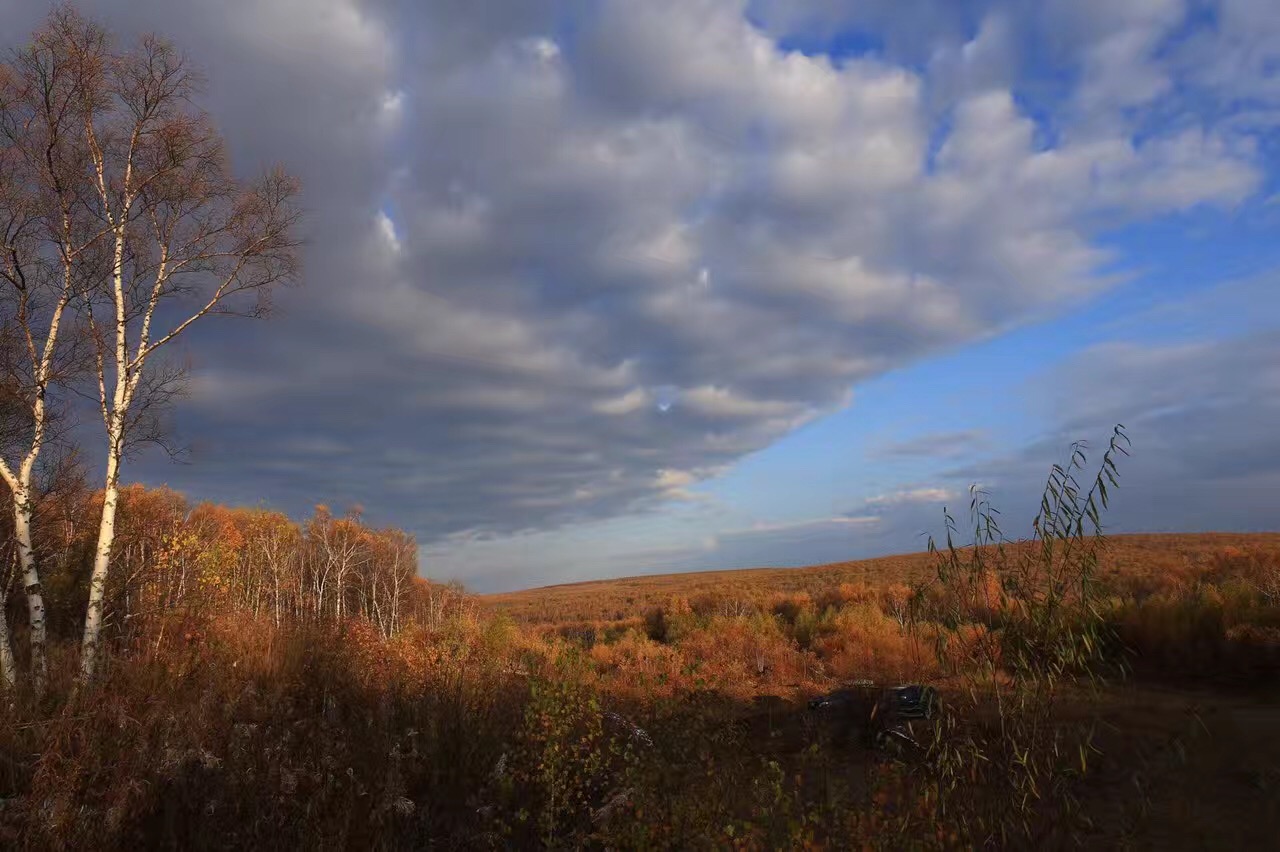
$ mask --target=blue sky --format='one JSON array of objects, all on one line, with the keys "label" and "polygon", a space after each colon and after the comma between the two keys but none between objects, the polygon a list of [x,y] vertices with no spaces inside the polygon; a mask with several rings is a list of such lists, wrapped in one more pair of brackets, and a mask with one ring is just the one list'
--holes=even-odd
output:
[{"label": "blue sky", "polygon": [[[316,503],[362,506],[373,523],[399,525],[418,536],[423,572],[487,591],[652,571],[806,563],[918,549],[974,480],[991,487],[1018,529],[1048,468],[1075,438],[1102,440],[1117,421],[1129,426],[1135,448],[1112,519],[1115,529],[1262,529],[1280,487],[1280,343],[1280,21],[1270,0],[534,0],[518,4],[333,0],[233,0],[227,3],[95,0],[84,6],[125,38],[152,27],[175,39],[210,76],[206,102],[242,168],[278,161],[302,178],[307,208],[304,286],[283,296],[270,324],[209,324],[188,342],[192,392],[172,416],[190,462],[143,455],[128,474],[203,499],[275,506],[301,517]],[[34,0],[0,0],[0,33],[29,33],[47,7]]]}]

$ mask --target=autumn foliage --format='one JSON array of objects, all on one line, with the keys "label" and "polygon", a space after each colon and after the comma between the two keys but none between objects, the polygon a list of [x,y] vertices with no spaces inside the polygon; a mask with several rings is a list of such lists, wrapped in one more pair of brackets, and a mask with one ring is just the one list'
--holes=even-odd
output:
[{"label": "autumn foliage", "polygon": [[[806,569],[721,574],[623,580],[580,587],[575,605],[558,589],[482,598],[419,578],[413,538],[322,507],[301,523],[269,510],[189,503],[173,490],[124,488],[115,572],[108,593],[103,683],[74,692],[75,636],[92,554],[92,518],[99,497],[66,481],[45,495],[37,537],[50,578],[53,688],[41,701],[19,690],[0,729],[0,841],[25,849],[108,846],[374,848],[672,847],[697,841],[728,848],[898,847],[906,839],[924,848],[966,848],[990,831],[1006,782],[983,775],[943,796],[936,783],[949,764],[922,770],[877,758],[811,721],[802,709],[807,698],[851,682],[928,680],[967,708],[959,688],[984,670],[1009,685],[1013,627],[1042,599],[1019,588],[1013,572],[1037,551],[1014,541],[1000,558],[977,563],[963,548],[953,556],[973,569],[939,582],[939,554]],[[1120,537],[1108,540],[1096,567],[1099,624],[1108,641],[1098,662],[1107,676],[1253,687],[1277,678],[1280,614],[1273,592],[1280,561],[1280,535]],[[980,700],[954,720],[946,743],[984,743],[986,761],[998,757],[998,713]],[[1051,846],[1083,827],[1050,804],[1027,812],[1034,836]],[[1092,775],[1053,770],[1057,794],[1074,796]],[[11,600],[10,621],[21,634],[23,609]],[[914,567],[932,562],[934,580]],[[958,768],[980,765],[959,754]]]}]

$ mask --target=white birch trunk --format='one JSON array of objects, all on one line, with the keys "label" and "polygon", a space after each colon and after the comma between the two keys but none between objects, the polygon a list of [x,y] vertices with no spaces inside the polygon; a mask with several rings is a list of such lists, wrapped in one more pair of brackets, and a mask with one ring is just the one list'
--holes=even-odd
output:
[{"label": "white birch trunk", "polygon": [[[33,424],[29,449],[15,472],[0,459],[0,476],[9,487],[13,501],[16,549],[28,606],[29,640],[33,687],[37,696],[43,696],[47,681],[47,629],[42,589],[32,534],[34,507],[32,484],[36,464],[44,445],[48,415],[47,395],[62,317],[71,296],[72,279],[67,271],[64,275],[61,295],[51,316],[42,351],[38,353],[28,322],[24,298],[20,314],[26,333],[34,370],[35,395],[31,411]],[[0,650],[12,663],[12,651],[6,622],[4,648]],[[68,249],[65,256],[72,256]]]},{"label": "white birch trunk", "polygon": [[93,569],[90,581],[90,591],[82,643],[80,676],[83,683],[90,681],[95,673],[99,654],[100,638],[105,600],[105,589],[115,531],[115,524],[119,495],[118,482],[121,447],[120,435],[122,418],[118,416],[114,419],[109,447],[103,507]]},{"label": "white birch trunk", "polygon": [[100,523],[82,641],[80,682],[85,685],[92,680],[98,664],[106,584],[115,532],[119,475],[124,447],[126,419],[134,384],[141,374],[142,349],[145,345],[145,332],[135,373],[131,375],[128,340],[128,322],[125,303],[124,256],[128,216],[134,197],[129,194],[132,184],[133,156],[137,138],[137,127],[130,143],[123,181],[126,193],[117,216],[112,216],[104,165],[91,125],[87,127],[92,145],[101,198],[113,231],[112,295],[115,309],[114,389],[109,408],[105,390],[105,371],[102,356],[98,360],[98,374],[102,408],[108,439],[103,509]]},{"label": "white birch trunk", "polygon": [[[47,631],[42,589],[35,557],[31,530],[32,504],[29,486],[21,481],[13,496],[15,505],[15,532],[16,546],[28,608],[32,684],[37,695],[43,695],[47,680]],[[7,623],[5,627],[5,648],[0,650],[0,654],[6,653],[10,654]]]},{"label": "white birch trunk", "polygon": [[[99,654],[106,584],[115,532],[115,525],[119,494],[119,474],[124,449],[125,425],[134,385],[140,375],[141,363],[136,365],[139,372],[130,375],[123,277],[124,233],[122,224],[116,232],[113,265],[113,284],[116,313],[115,386],[109,410],[103,393],[103,407],[108,435],[108,446],[103,508],[100,522],[82,643],[80,680],[82,684],[91,681],[96,671]],[[105,378],[99,365],[100,387]],[[125,211],[132,203],[126,199]]]},{"label": "white birch trunk", "polygon": [[279,577],[276,574],[273,578],[274,590],[274,625],[278,628],[281,622],[281,593]]}]

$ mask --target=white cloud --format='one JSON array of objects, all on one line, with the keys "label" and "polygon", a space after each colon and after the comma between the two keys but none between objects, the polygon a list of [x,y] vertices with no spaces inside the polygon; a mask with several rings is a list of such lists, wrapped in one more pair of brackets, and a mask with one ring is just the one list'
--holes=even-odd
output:
[{"label": "white cloud", "polygon": [[954,499],[955,495],[949,489],[938,487],[921,487],[902,490],[888,494],[877,495],[866,500],[865,505],[869,507],[890,506],[906,503],[942,503]]},{"label": "white cloud", "polygon": [[650,393],[642,388],[633,388],[622,395],[598,401],[593,404],[593,410],[600,414],[611,415],[624,415],[633,413],[649,407],[654,404]]},{"label": "white cloud", "polygon": [[[1253,91],[1269,91],[1265,5],[1229,2],[1221,33],[1169,54],[1160,47],[1184,11],[1180,2],[1061,4],[1033,26],[1021,4],[981,4],[972,16],[951,2],[754,2],[739,0],[610,0],[589,4],[348,3],[342,0],[127,4],[102,0],[86,8],[125,32],[151,27],[175,36],[210,73],[209,105],[227,134],[238,166],[282,160],[306,183],[306,288],[281,300],[282,316],[270,327],[207,332],[196,399],[184,426],[203,446],[189,481],[213,496],[253,503],[265,494],[291,507],[350,499],[430,540],[468,529],[501,534],[641,511],[683,493],[690,483],[847,404],[850,386],[932,353],[982,337],[1110,285],[1095,269],[1109,257],[1095,242],[1101,228],[1202,204],[1236,205],[1262,181],[1258,147],[1225,117],[1140,126],[1133,113],[1176,99],[1191,56],[1208,56],[1196,84],[1221,96],[1246,77]],[[1017,47],[1032,36],[1045,41],[1052,61],[1082,72],[1048,132],[1014,93],[1029,60]],[[778,47],[788,28],[851,20],[885,35],[885,51],[839,62]],[[351,451],[339,460],[274,475],[264,466],[300,431],[323,434]],[[24,32],[46,9],[34,0],[0,13],[0,32]]]},{"label": "white cloud", "polygon": [[680,397],[680,406],[709,419],[719,419],[765,420],[775,418],[788,418],[800,416],[804,413],[796,404],[778,400],[761,400],[745,398],[725,388],[702,385],[683,392]]},{"label": "white cloud", "polygon": [[697,478],[693,473],[686,471],[665,469],[658,472],[655,484],[659,488],[665,491],[681,491],[687,486],[696,482]]},{"label": "white cloud", "polygon": [[377,215],[377,223],[380,231],[389,248],[394,251],[399,251],[401,247],[401,243],[394,223],[388,215],[384,211],[379,211]]}]

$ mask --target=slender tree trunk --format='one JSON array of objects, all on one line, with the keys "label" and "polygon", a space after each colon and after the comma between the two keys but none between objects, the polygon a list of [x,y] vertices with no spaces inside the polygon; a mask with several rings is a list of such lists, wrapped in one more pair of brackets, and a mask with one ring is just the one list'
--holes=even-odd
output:
[{"label": "slender tree trunk", "polygon": [[344,607],[346,595],[346,570],[339,572],[335,585],[336,593],[336,603],[335,607],[336,615],[335,619],[337,623],[341,623],[344,615]]},{"label": "slender tree trunk", "polygon": [[281,586],[279,568],[276,563],[272,560],[272,575],[274,596],[274,622],[277,629],[280,625],[281,621]]},{"label": "slender tree trunk", "polygon": [[[17,550],[28,606],[32,680],[37,697],[43,695],[47,681],[46,622],[42,590],[35,557],[31,530],[32,506],[29,486],[23,481],[14,494],[15,514],[15,535]],[[12,652],[9,646],[7,623],[4,627],[4,648],[0,650],[0,654],[7,654],[12,666]]]},{"label": "slender tree trunk", "polygon": [[[114,390],[109,408],[105,391],[105,370],[100,356],[98,366],[102,409],[108,437],[104,499],[82,641],[80,682],[85,685],[93,679],[98,661],[106,584],[115,532],[116,514],[119,496],[119,475],[124,446],[127,413],[131,402],[132,385],[141,375],[141,353],[135,366],[137,372],[131,375],[130,369],[124,275],[125,222],[133,201],[132,197],[125,197],[118,222],[111,222],[115,230],[112,272],[112,292],[115,310]],[[126,191],[131,187],[132,157],[136,136],[136,130],[124,176]],[[102,161],[97,159],[98,175],[105,205],[106,195]]]},{"label": "slender tree trunk", "polygon": [[400,573],[397,565],[397,569],[393,579],[392,605],[391,614],[391,632],[393,636],[399,632],[400,622],[400,614],[403,604],[402,585]]},{"label": "slender tree trunk", "polygon": [[16,665],[11,643],[10,633],[7,619],[4,595],[0,595],[0,679],[6,689],[11,690],[16,686]]},{"label": "slender tree trunk", "polygon": [[89,682],[94,676],[98,660],[106,583],[115,533],[115,525],[119,494],[118,483],[121,449],[122,416],[117,415],[114,419],[109,447],[103,508],[93,569],[90,582],[90,591],[82,644],[80,677],[82,682]]}]

